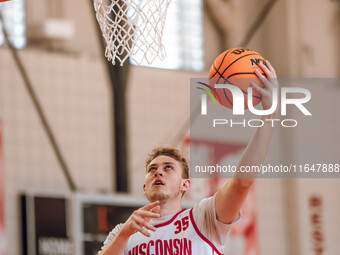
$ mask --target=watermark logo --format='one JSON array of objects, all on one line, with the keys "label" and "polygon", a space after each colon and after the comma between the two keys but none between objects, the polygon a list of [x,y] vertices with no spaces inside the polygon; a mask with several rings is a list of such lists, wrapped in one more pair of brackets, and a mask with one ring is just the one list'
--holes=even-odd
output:
[{"label": "watermark logo", "polygon": [[[274,113],[279,107],[280,111],[279,112],[281,116],[287,116],[287,106],[296,107],[304,116],[312,116],[312,114],[305,105],[307,103],[311,100],[311,94],[308,89],[295,87],[290,87],[272,88],[272,104],[270,108],[265,110],[261,109],[256,109],[253,103],[253,88],[248,86],[247,92],[243,91],[238,87],[232,84],[215,84],[214,87],[208,85],[202,82],[196,82],[205,87],[196,87],[205,92],[201,97],[201,115],[207,115],[208,111],[207,94],[212,99],[216,106],[219,101],[220,106],[224,106],[220,97],[220,93],[217,93],[219,89],[229,90],[232,95],[232,107],[233,115],[245,115],[245,100],[247,100],[248,109],[253,114],[257,116],[268,116]],[[281,121],[281,123],[286,123],[290,122],[294,124],[287,126],[294,127],[298,125],[297,121],[293,119],[283,119],[285,120],[275,119],[271,120],[269,119],[266,121],[272,121],[273,125],[275,121]],[[258,125],[245,125],[243,126],[257,127],[263,125],[265,121],[258,119],[253,119],[247,122],[254,123],[261,123]],[[219,124],[226,124],[232,122],[224,119],[214,119],[213,123],[213,127]],[[282,124],[284,127],[288,125]]]},{"label": "watermark logo", "polygon": [[[267,86],[254,78],[238,74],[227,79],[217,81],[207,78],[191,78],[190,83],[190,128],[188,133],[191,137],[185,140],[190,146],[190,173],[192,178],[228,178],[252,176],[256,178],[340,178],[339,157],[336,149],[339,144],[338,126],[340,122],[338,117],[340,84],[340,78],[277,78],[269,81],[272,86]],[[259,140],[269,146],[268,153],[263,164],[242,163],[243,151],[256,132],[260,133]],[[263,86],[265,91],[258,90],[255,86],[248,87],[253,82]],[[261,139],[268,135],[272,136],[270,143]],[[256,153],[263,148],[259,144],[251,153]],[[323,148],[332,148],[327,151]]]}]

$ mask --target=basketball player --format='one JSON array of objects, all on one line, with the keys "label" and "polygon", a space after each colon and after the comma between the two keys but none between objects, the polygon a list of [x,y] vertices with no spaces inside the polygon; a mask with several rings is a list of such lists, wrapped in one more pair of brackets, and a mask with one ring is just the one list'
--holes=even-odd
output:
[{"label": "basketball player", "polygon": [[[171,147],[164,147],[154,149],[146,162],[146,175],[143,190],[150,203],[134,212],[124,224],[117,225],[109,234],[99,254],[104,255],[213,255],[223,255],[224,244],[231,226],[240,218],[240,209],[247,196],[251,186],[255,180],[255,175],[250,174],[243,178],[233,178],[228,180],[212,197],[204,199],[198,203],[191,209],[181,209],[181,200],[184,193],[190,188],[189,169],[186,161],[176,149]],[[247,146],[238,166],[259,165],[264,161],[272,133],[272,127],[269,121],[264,121],[264,125],[258,128]],[[275,71],[267,60],[266,65],[259,64],[265,75],[256,70],[256,74],[262,82],[262,88],[252,83],[252,87],[262,95],[262,104],[264,111],[272,106],[272,88],[278,86]],[[270,116],[263,116],[263,118],[275,118],[276,112]]]}]

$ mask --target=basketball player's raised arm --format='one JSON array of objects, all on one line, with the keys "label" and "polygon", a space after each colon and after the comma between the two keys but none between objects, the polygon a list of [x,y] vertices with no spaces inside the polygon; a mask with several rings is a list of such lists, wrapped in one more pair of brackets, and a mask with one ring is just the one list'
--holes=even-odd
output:
[{"label": "basketball player's raised arm", "polygon": [[[225,223],[231,223],[237,216],[243,203],[245,200],[251,187],[254,182],[256,177],[256,173],[242,173],[242,179],[240,174],[236,174],[234,178],[228,180],[217,192],[215,200],[216,216],[219,221]],[[237,169],[239,170],[241,166],[259,166],[264,162],[271,138],[273,129],[271,121],[264,121],[264,125],[262,127],[258,127],[249,143],[248,144],[240,161]],[[264,110],[269,109],[272,105],[272,89],[278,86],[275,70],[267,60],[266,65],[259,64],[260,68],[264,71],[265,75],[264,77],[260,72],[256,72],[258,78],[262,81],[263,87],[259,87],[255,84],[252,84],[253,89],[257,90],[262,95],[262,105]],[[275,112],[269,116],[263,116],[261,120],[270,119],[275,119],[277,113]]]},{"label": "basketball player's raised arm", "polygon": [[159,209],[160,211],[159,201],[154,202],[149,204],[143,207],[142,207],[135,211],[133,213],[125,223],[114,238],[106,248],[98,253],[100,255],[122,255],[129,239],[134,233],[139,232],[148,237],[150,237],[150,233],[146,229],[153,231],[157,229],[148,222],[153,218],[160,218]]}]

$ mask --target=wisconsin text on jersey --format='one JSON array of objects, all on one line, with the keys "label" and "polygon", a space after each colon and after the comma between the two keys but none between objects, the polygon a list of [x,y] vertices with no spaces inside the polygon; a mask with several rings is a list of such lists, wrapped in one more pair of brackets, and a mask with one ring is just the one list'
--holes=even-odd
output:
[{"label": "wisconsin text on jersey", "polygon": [[193,214],[193,210],[183,209],[167,221],[156,225],[157,231],[151,233],[151,237],[147,237],[138,232],[131,237],[127,246],[128,250],[128,255],[195,255],[199,254],[210,255],[223,255],[199,230],[194,220]]},{"label": "wisconsin text on jersey", "polygon": [[156,241],[151,240],[147,243],[143,243],[134,247],[133,249],[129,251],[128,255],[171,255],[192,255],[192,243],[191,241],[184,238],[182,239],[178,239],[160,240],[161,239],[155,240]]}]

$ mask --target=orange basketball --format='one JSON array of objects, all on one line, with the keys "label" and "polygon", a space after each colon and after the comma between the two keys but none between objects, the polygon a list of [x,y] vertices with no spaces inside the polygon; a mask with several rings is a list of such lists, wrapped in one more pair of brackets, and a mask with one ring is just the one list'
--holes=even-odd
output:
[{"label": "orange basketball", "polygon": [[[213,63],[210,69],[209,76],[209,86],[213,89],[216,84],[231,84],[236,86],[241,89],[244,95],[244,108],[248,110],[247,97],[247,91],[252,82],[256,83],[258,86],[262,87],[261,83],[255,73],[256,68],[263,74],[264,74],[262,70],[257,64],[261,63],[265,64],[265,59],[258,53],[252,50],[240,47],[227,50],[218,56]],[[231,109],[233,108],[233,101],[232,94],[229,89],[215,89],[215,93],[217,93],[223,105]],[[252,101],[254,106],[261,102],[261,96],[254,88]]]}]

